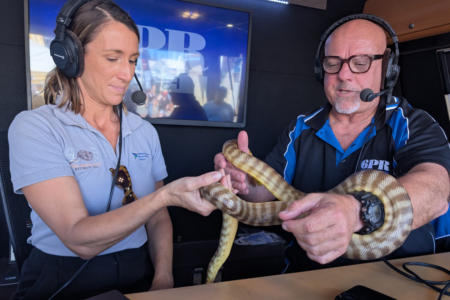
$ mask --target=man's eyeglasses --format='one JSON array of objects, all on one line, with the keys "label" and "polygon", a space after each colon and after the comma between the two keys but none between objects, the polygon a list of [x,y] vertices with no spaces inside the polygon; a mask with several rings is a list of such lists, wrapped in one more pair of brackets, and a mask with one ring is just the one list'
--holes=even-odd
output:
[{"label": "man's eyeglasses", "polygon": [[[115,185],[124,190],[124,194],[125,194],[123,201],[122,200],[123,205],[125,205],[137,200],[137,198],[132,189],[132,185],[130,176],[128,171],[126,167],[122,165],[120,165],[117,176],[116,180]],[[113,168],[109,168],[112,173],[113,179],[114,177],[115,171]]]},{"label": "man's eyeglasses", "polygon": [[338,56],[325,56],[321,58],[324,71],[329,74],[334,74],[339,73],[342,67],[343,63],[347,63],[352,73],[363,73],[367,72],[370,68],[371,64],[374,60],[378,60],[383,58],[383,55],[371,55],[366,54],[362,55],[355,55],[350,57],[346,59],[343,59]]}]

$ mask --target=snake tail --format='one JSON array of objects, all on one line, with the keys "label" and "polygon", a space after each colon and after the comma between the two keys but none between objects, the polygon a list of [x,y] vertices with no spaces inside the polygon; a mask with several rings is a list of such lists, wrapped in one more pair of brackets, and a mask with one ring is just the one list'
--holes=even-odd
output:
[{"label": "snake tail", "polygon": [[213,283],[221,266],[222,266],[229,256],[238,227],[238,221],[232,217],[224,213],[223,214],[223,220],[220,239],[219,242],[219,246],[216,251],[213,257],[210,261],[207,271],[206,284]]}]

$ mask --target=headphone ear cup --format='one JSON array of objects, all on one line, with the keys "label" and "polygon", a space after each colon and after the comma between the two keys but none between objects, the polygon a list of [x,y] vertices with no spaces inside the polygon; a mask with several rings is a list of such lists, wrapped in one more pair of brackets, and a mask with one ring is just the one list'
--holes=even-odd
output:
[{"label": "headphone ear cup", "polygon": [[389,68],[389,64],[391,52],[391,49],[387,48],[386,49],[383,55],[382,61],[382,65],[381,76],[382,74],[381,80],[381,84],[380,89],[383,90],[384,90],[385,84],[387,77],[387,73]]},{"label": "headphone ear cup", "polygon": [[396,78],[398,73],[398,69],[396,65],[393,64],[395,56],[395,55],[392,51],[390,54],[388,63],[386,71],[386,78],[385,83],[386,81],[386,87],[390,86]]},{"label": "headphone ear cup", "polygon": [[67,71],[63,71],[67,77],[78,77],[82,75],[84,71],[84,53],[83,48],[80,41],[76,35],[70,30],[65,31],[66,35],[65,42],[69,46],[72,53],[74,62]]}]

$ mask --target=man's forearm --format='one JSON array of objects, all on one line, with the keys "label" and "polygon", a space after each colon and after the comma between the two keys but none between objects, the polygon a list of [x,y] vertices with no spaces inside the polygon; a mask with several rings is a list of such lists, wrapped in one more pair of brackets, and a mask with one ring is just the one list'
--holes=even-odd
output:
[{"label": "man's forearm", "polygon": [[427,223],[445,213],[448,208],[448,200],[450,189],[449,175],[446,169],[438,164],[430,163],[424,163],[415,167],[409,172],[397,180],[401,183],[408,193],[411,199],[414,213],[412,230],[415,229]]}]

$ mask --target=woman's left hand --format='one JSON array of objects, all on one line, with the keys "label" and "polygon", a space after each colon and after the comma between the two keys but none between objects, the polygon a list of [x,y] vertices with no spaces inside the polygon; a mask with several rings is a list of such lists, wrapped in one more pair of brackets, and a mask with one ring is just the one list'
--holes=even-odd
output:
[{"label": "woman's left hand", "polygon": [[151,288],[148,290],[151,291],[161,290],[173,288],[173,277],[171,273],[166,273],[162,274],[155,274],[155,276],[153,280]]},{"label": "woman's left hand", "polygon": [[211,172],[195,177],[186,177],[176,180],[157,191],[163,193],[161,198],[165,206],[179,206],[207,217],[216,207],[206,200],[201,197],[200,188],[201,188],[218,181],[223,178],[222,173],[215,171],[216,172]]}]

